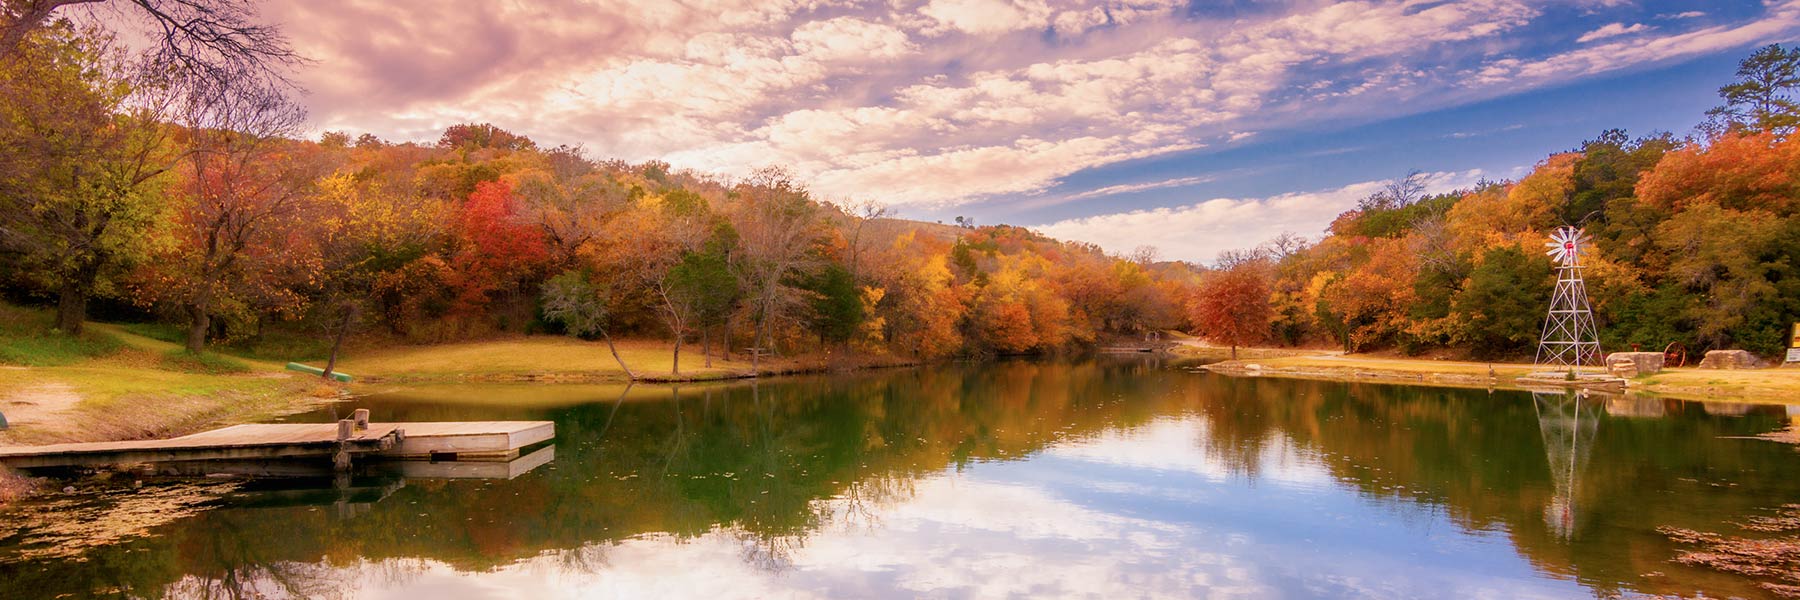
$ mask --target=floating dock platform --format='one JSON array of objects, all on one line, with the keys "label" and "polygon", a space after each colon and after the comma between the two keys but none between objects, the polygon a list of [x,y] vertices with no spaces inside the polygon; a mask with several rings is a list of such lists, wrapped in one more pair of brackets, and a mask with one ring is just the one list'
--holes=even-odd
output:
[{"label": "floating dock platform", "polygon": [[405,459],[509,461],[518,457],[521,449],[554,438],[554,423],[543,421],[369,423],[365,412],[359,411],[358,419],[316,424],[254,424],[238,425],[172,439],[23,446],[0,446],[0,465],[23,469],[94,466],[117,464],[227,460],[259,460],[316,457],[333,458],[339,468],[347,468],[352,457]]}]

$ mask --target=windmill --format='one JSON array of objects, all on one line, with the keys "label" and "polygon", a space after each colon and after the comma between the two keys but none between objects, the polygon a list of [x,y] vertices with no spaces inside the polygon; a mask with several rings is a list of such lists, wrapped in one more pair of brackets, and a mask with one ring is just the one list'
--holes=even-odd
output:
[{"label": "windmill", "polygon": [[1546,243],[1546,254],[1556,261],[1558,277],[1548,314],[1544,323],[1535,361],[1535,365],[1565,368],[1572,374],[1583,366],[1600,364],[1601,356],[1596,327],[1581,271],[1581,255],[1592,241],[1581,228],[1570,226],[1556,228]]}]

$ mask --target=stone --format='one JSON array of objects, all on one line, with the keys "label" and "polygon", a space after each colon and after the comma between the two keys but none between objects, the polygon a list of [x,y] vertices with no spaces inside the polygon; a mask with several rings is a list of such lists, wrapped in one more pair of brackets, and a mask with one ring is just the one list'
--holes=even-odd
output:
[{"label": "stone", "polygon": [[1707,352],[1698,367],[1704,369],[1752,369],[1761,367],[1762,363],[1755,355],[1743,350],[1713,350]]},{"label": "stone", "polygon": [[1615,377],[1628,379],[1637,377],[1640,372],[1634,361],[1629,359],[1621,359],[1615,360],[1608,356],[1607,365],[1609,373]]},{"label": "stone", "polygon": [[1665,366],[1665,356],[1659,352],[1615,352],[1606,356],[1605,361],[1610,370],[1615,361],[1629,361],[1633,363],[1638,375],[1651,375],[1661,372]]}]

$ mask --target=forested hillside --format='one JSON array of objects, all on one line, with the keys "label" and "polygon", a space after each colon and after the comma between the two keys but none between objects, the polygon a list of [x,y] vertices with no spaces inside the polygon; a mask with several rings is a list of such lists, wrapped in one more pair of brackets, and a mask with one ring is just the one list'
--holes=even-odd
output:
[{"label": "forested hillside", "polygon": [[1796,87],[1800,52],[1770,46],[1744,61],[1739,82],[1719,91],[1726,101],[1690,139],[1660,133],[1636,139],[1612,129],[1572,150],[1552,154],[1515,182],[1494,182],[1450,194],[1425,195],[1417,175],[1398,180],[1336,219],[1322,239],[1311,245],[1289,238],[1226,258],[1271,291],[1270,339],[1289,344],[1328,340],[1350,351],[1456,349],[1484,359],[1528,354],[1534,346],[1554,282],[1552,263],[1542,250],[1546,232],[1563,224],[1583,226],[1594,239],[1598,250],[1584,258],[1585,273],[1605,349],[1661,349],[1675,341],[1691,349],[1742,348],[1771,356],[1786,346],[1788,329],[1800,319],[1800,145],[1791,139],[1799,109],[1785,98]]},{"label": "forested hillside", "polygon": [[[451,126],[435,144],[397,143],[333,132],[316,141],[296,140],[301,115],[278,95],[220,96],[198,106],[131,70],[104,35],[63,26],[46,29],[29,42],[32,58],[8,73],[7,146],[20,160],[7,164],[4,285],[15,298],[58,304],[60,329],[79,332],[89,302],[97,298],[188,328],[187,347],[259,336],[270,327],[372,333],[403,341],[442,342],[509,332],[557,332],[578,316],[583,334],[654,336],[699,342],[711,349],[771,348],[787,353],[839,348],[916,357],[1054,351],[1082,346],[1109,335],[1131,335],[1184,325],[1182,307],[1195,279],[1189,268],[1110,256],[1090,245],[1052,240],[1012,226],[966,227],[897,221],[875,204],[821,201],[778,168],[735,182],[674,171],[666,164],[593,160],[579,147],[542,148],[526,136],[484,124]],[[564,308],[546,318],[546,299]]]}]

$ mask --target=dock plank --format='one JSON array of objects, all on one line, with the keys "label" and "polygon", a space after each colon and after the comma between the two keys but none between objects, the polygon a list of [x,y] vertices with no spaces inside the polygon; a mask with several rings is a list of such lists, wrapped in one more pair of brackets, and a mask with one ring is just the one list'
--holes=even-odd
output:
[{"label": "dock plank", "polygon": [[[0,446],[0,464],[21,468],[31,468],[170,461],[284,458],[331,455],[338,450],[337,423],[241,424],[171,439],[57,444],[38,446]],[[384,456],[427,455],[436,452],[516,455],[520,448],[553,438],[554,424],[546,421],[499,422],[397,423],[372,423],[345,441],[345,450],[354,455],[375,454]]]}]

